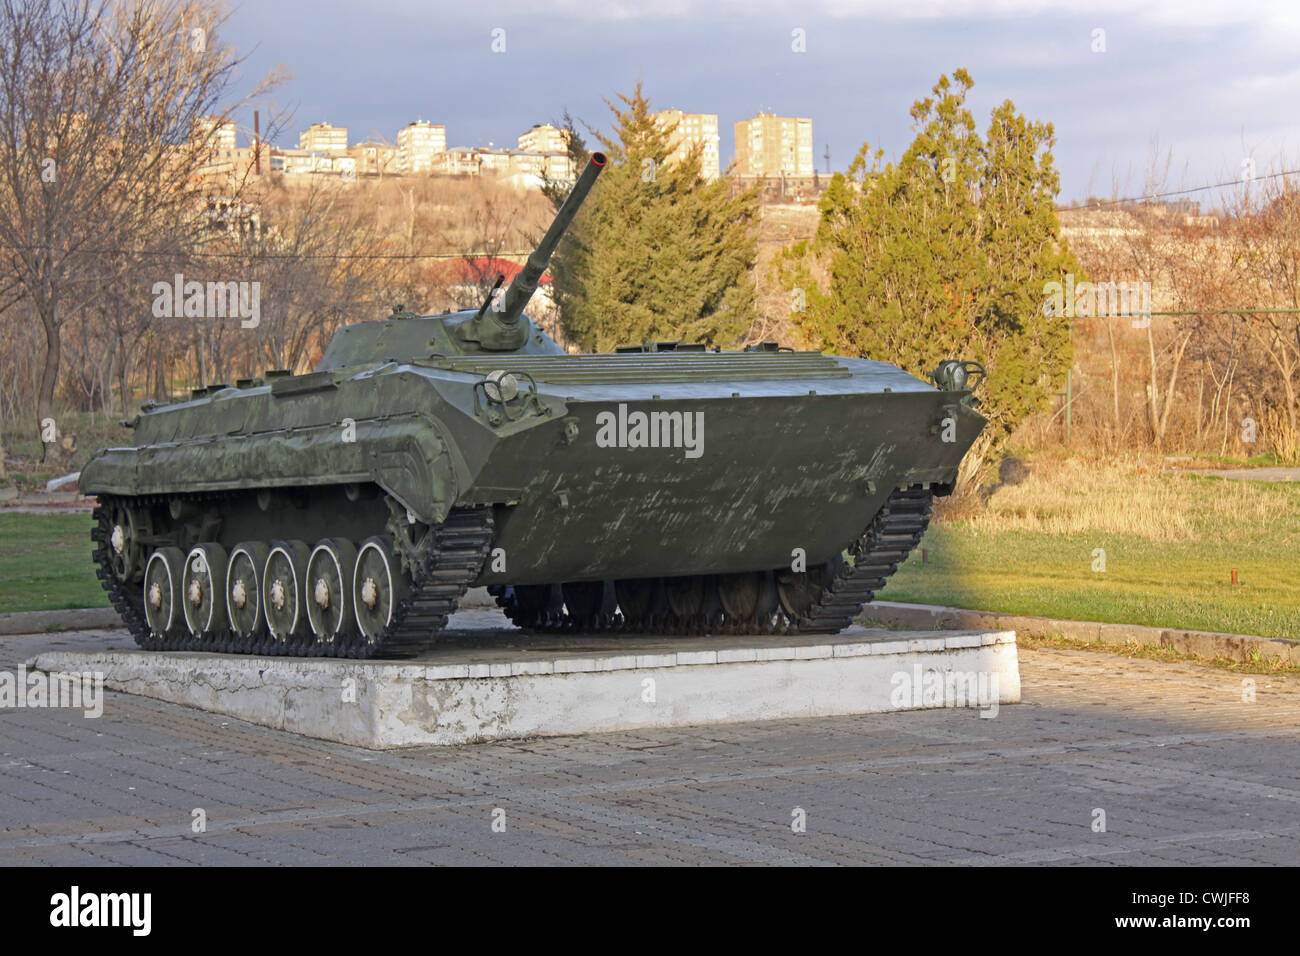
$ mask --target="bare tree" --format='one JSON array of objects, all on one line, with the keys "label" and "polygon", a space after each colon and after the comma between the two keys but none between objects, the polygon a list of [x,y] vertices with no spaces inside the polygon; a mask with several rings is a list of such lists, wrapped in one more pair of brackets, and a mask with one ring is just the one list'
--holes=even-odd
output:
[{"label": "bare tree", "polygon": [[[1263,186],[1259,210],[1254,216],[1244,217],[1238,232],[1240,261],[1252,264],[1250,272],[1256,300],[1266,307],[1284,310],[1300,310],[1300,187],[1284,179],[1269,182]],[[1294,311],[1278,311],[1246,316],[1245,328],[1254,352],[1263,358],[1271,371],[1268,401],[1278,413],[1277,423],[1286,431],[1285,443],[1293,446],[1300,433],[1300,316]]]},{"label": "bare tree", "polygon": [[383,243],[372,209],[338,181],[321,178],[303,188],[255,197],[261,220],[261,229],[236,234],[216,247],[237,255],[241,270],[259,284],[261,316],[256,328],[243,328],[237,321],[208,325],[204,360],[218,379],[235,372],[252,377],[262,367],[302,370],[316,360],[339,325],[379,316],[373,297],[392,269],[389,263],[371,253]]},{"label": "bare tree", "polygon": [[221,105],[239,59],[217,39],[228,13],[206,0],[121,0],[105,3],[88,0],[0,0],[0,250],[40,321],[46,342],[35,411],[46,455],[56,452],[51,417],[61,361],[61,331],[80,290],[77,285],[95,272],[97,259],[109,249],[127,253],[146,243],[159,222],[192,220],[202,213],[195,182],[208,156],[213,125],[207,118],[224,119],[235,107]]}]

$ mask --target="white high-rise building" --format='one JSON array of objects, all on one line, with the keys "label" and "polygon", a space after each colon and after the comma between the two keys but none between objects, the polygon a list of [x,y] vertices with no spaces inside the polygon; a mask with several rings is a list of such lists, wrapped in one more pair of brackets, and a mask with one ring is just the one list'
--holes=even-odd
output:
[{"label": "white high-rise building", "polygon": [[718,120],[717,114],[688,114],[676,109],[669,109],[653,114],[656,120],[663,129],[676,124],[674,134],[674,148],[668,157],[669,161],[680,160],[696,145],[702,146],[701,157],[701,172],[704,179],[710,181],[720,177],[720,162]]},{"label": "white high-rise building", "polygon": [[814,154],[812,120],[808,118],[779,117],[761,113],[752,119],[735,123],[736,169],[739,176],[766,177],[784,176],[791,177],[812,177],[814,173]]},{"label": "white high-rise building", "polygon": [[436,162],[447,150],[446,130],[445,126],[417,120],[402,129],[397,133],[397,168],[400,173],[407,174],[426,173],[432,170]]},{"label": "white high-rise building", "polygon": [[518,145],[519,149],[530,152],[546,153],[555,152],[567,152],[568,147],[567,132],[549,124],[534,125],[530,130],[518,137]]},{"label": "white high-rise building", "polygon": [[300,134],[299,149],[311,151],[333,153],[345,153],[347,149],[347,137],[348,131],[346,127],[338,127],[325,123],[317,123],[310,126]]}]

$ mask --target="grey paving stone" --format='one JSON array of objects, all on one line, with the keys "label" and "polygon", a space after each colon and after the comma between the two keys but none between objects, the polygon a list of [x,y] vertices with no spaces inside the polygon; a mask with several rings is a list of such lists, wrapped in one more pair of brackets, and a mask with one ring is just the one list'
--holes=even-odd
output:
[{"label": "grey paving stone", "polygon": [[[1241,703],[1239,675],[1189,664],[1168,664],[1090,652],[1021,649],[1024,704],[1003,707],[994,719],[948,710],[634,732],[380,753],[307,739],[147,699],[110,693],[101,719],[56,710],[0,710],[0,864],[320,865],[859,864],[1122,866],[1138,864],[1300,865],[1300,679],[1257,675],[1257,701]],[[48,646],[95,649],[127,643],[120,631],[0,639],[0,668],[10,669]],[[207,811],[207,832],[191,833],[190,810]],[[807,832],[790,831],[793,807],[807,811]],[[1093,808],[1106,810],[1107,833],[1091,831]],[[506,811],[506,833],[491,831],[496,808]]]}]

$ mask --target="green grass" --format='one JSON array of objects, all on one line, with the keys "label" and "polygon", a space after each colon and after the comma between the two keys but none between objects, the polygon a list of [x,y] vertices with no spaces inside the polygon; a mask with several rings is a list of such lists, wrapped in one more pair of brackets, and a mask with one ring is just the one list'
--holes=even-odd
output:
[{"label": "green grass", "polygon": [[1260,467],[1283,466],[1295,463],[1283,460],[1274,452],[1268,452],[1245,459],[1229,456],[1208,456],[1210,460],[1221,464],[1239,467]]},{"label": "green grass", "polygon": [[[1282,522],[1274,534],[1219,540],[1168,541],[1102,532],[1068,535],[1026,530],[995,532],[979,531],[971,520],[930,527],[921,545],[928,551],[928,564],[916,550],[879,595],[880,599],[1066,619],[1181,628],[1285,638],[1300,638],[1300,557],[1291,532]],[[1105,572],[1093,571],[1093,549],[1105,549]],[[1238,586],[1229,583],[1232,568],[1238,569]]]},{"label": "green grass", "polygon": [[0,613],[24,611],[108,606],[107,596],[95,575],[90,536],[92,522],[89,512],[70,514],[20,514],[0,512]]}]

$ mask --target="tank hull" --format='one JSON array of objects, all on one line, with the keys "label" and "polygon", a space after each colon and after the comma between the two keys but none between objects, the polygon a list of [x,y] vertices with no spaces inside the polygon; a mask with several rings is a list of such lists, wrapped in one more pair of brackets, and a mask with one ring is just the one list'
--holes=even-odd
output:
[{"label": "tank hull", "polygon": [[[314,389],[232,388],[152,417],[145,444],[102,451],[85,467],[82,486],[90,493],[135,496],[312,489],[341,527],[350,512],[374,507],[337,496],[339,486],[373,484],[391,494],[419,520],[436,524],[454,507],[494,506],[499,560],[485,566],[478,584],[516,584],[749,571],[783,566],[799,548],[811,564],[825,561],[870,522],[893,490],[914,485],[950,487],[963,455],[983,425],[982,416],[948,394],[882,363],[838,358],[815,366],[819,377],[745,377],[809,370],[808,358],[769,355],[726,359],[724,354],[684,355],[638,367],[635,356],[559,357],[525,363],[483,362],[536,374],[536,411],[494,427],[472,399],[481,369],[406,365],[327,374]],[[593,384],[574,380],[595,358],[620,359],[617,380]],[[231,545],[264,518],[232,506],[222,544]]]},{"label": "tank hull", "polygon": [[[595,447],[585,444],[559,452],[554,427],[504,443],[487,461],[484,472],[520,486],[519,503],[500,512],[496,544],[507,556],[507,570],[483,573],[482,583],[496,584],[752,571],[789,565],[797,548],[814,564],[836,555],[867,525],[894,489],[914,485],[951,487],[961,453],[918,439],[940,415],[940,405],[931,395],[901,393],[877,396],[806,396],[785,398],[668,400],[678,412],[703,417],[703,454],[692,460],[677,448]],[[566,411],[584,436],[596,433],[600,416],[651,414],[660,403],[571,403]],[[972,440],[981,422],[963,420],[965,439]]]}]

